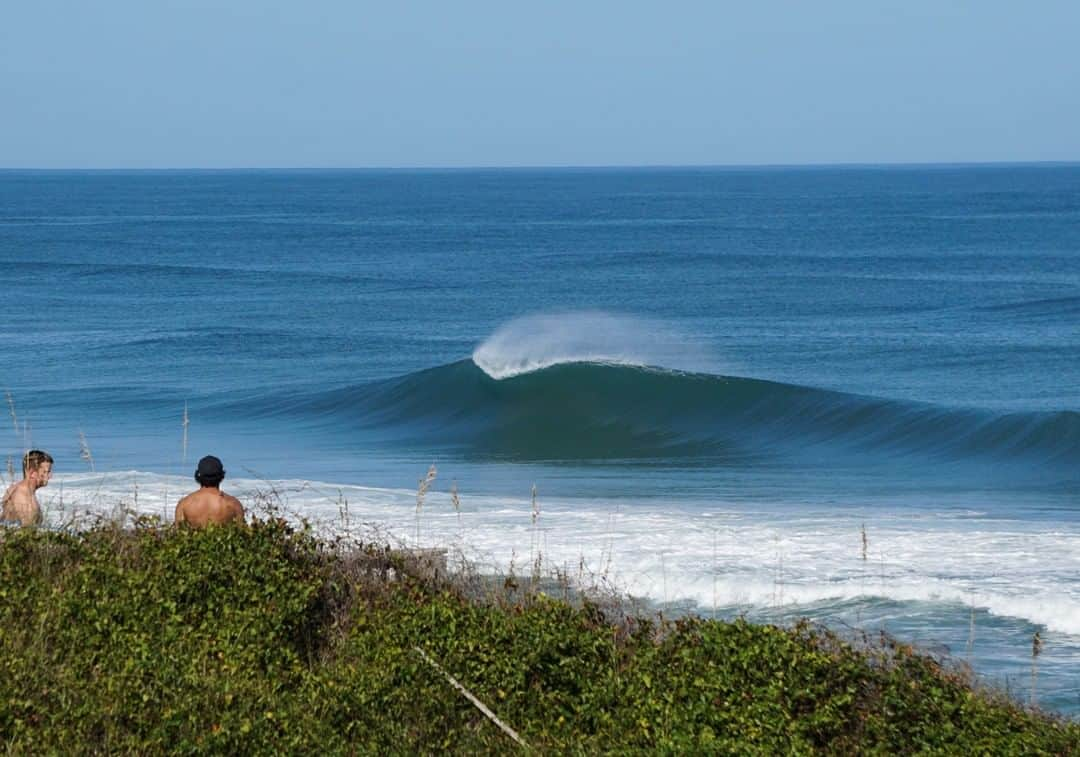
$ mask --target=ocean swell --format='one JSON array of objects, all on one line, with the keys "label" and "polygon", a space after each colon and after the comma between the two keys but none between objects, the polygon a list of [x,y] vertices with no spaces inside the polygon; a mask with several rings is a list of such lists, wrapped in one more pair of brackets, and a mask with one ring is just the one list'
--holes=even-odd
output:
[{"label": "ocean swell", "polygon": [[456,449],[469,457],[527,461],[566,461],[671,460],[723,465],[747,465],[776,460],[803,460],[836,465],[910,463],[1019,465],[1031,469],[1074,470],[1080,463],[1080,414],[1071,411],[998,413],[884,399],[755,379],[606,363],[563,363],[497,380],[468,359],[397,378],[323,393],[287,404],[274,399],[247,406],[244,413],[301,415],[306,422],[352,433],[374,435],[383,442],[442,446]]}]

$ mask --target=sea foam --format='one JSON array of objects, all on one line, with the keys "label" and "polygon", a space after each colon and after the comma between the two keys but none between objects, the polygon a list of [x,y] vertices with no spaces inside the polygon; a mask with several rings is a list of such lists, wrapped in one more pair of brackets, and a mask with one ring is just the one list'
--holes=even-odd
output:
[{"label": "sea foam", "polygon": [[[818,604],[865,599],[934,603],[944,612],[962,615],[966,607],[1032,623],[1069,637],[1080,652],[1080,527],[1061,523],[1051,531],[1030,522],[909,507],[872,513],[836,507],[803,512],[733,503],[620,502],[597,499],[548,499],[540,494],[541,513],[533,530],[531,499],[460,494],[462,509],[456,513],[448,493],[437,486],[427,494],[419,529],[420,546],[453,548],[482,571],[527,571],[540,552],[542,564],[585,583],[600,580],[629,594],[661,603],[691,603],[700,609],[716,607],[729,614],[763,609],[813,615]],[[225,488],[250,504],[272,492],[285,512],[308,520],[327,534],[360,527],[366,539],[379,538],[401,545],[416,544],[416,491],[332,484],[300,480],[267,481],[230,479]],[[42,497],[50,527],[127,510],[171,519],[176,500],[192,487],[188,478],[130,471],[101,474],[57,475]]]}]

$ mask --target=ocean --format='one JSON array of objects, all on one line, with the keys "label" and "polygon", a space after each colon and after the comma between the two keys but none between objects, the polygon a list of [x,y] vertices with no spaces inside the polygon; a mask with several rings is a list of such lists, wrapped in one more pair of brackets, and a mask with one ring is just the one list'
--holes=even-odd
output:
[{"label": "ocean", "polygon": [[[1080,711],[1080,165],[941,166],[880,167],[349,171],[0,171],[0,259],[4,271],[0,334],[7,420],[0,424],[0,454],[15,464],[28,446],[52,452],[57,475],[40,496],[52,527],[119,508],[169,517],[200,456],[218,454],[228,471],[224,487],[254,507],[270,501],[325,528],[358,528],[398,543],[451,547],[485,569],[528,573],[536,563],[581,581],[611,586],[663,611],[787,623],[806,616],[848,634],[885,632],[971,667],[985,683],[1071,716]],[[433,465],[435,478],[418,509],[417,486]],[[1031,656],[1036,631],[1045,647]]]}]

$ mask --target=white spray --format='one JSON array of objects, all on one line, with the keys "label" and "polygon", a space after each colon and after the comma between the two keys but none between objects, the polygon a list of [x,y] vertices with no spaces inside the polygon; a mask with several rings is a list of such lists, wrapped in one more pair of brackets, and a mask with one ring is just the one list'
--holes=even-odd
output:
[{"label": "white spray", "polygon": [[583,362],[660,367],[674,370],[703,372],[715,370],[715,363],[703,342],[690,336],[665,321],[599,311],[577,311],[571,312],[533,315],[517,318],[504,324],[474,350],[472,358],[475,364],[494,379],[504,379],[564,363]]}]

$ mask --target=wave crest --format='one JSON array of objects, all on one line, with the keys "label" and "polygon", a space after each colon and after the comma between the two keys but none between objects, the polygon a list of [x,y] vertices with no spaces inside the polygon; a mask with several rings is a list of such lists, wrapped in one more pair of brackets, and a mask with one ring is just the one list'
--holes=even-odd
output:
[{"label": "wave crest", "polygon": [[671,326],[661,321],[599,311],[578,311],[574,312],[530,315],[514,319],[501,326],[473,351],[472,361],[490,377],[500,381],[565,363],[592,363],[628,366],[664,366],[670,369],[697,372],[709,372],[714,368],[705,349]]}]

